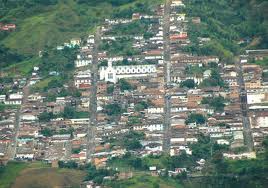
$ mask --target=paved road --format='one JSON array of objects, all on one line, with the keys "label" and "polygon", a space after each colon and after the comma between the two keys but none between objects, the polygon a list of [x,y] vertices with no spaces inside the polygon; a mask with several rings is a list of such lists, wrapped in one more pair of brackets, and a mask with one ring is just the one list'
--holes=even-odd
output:
[{"label": "paved road", "polygon": [[20,122],[20,115],[21,107],[19,107],[16,113],[16,116],[14,130],[14,136],[11,141],[11,143],[8,148],[8,159],[10,160],[14,160],[16,155],[17,145],[17,140],[19,128]]},{"label": "paved road", "polygon": [[164,38],[164,56],[165,74],[165,84],[167,88],[170,84],[170,66],[171,68],[170,61],[170,20],[171,4],[171,0],[166,0],[164,10],[163,26]]},{"label": "paved road", "polygon": [[89,112],[90,112],[90,119],[87,130],[87,159],[90,160],[91,156],[94,152],[95,148],[95,130],[97,123],[97,91],[98,71],[98,50],[101,39],[101,29],[98,27],[96,31],[95,38],[94,48],[93,53],[93,59],[91,69],[91,88]]},{"label": "paved road", "polygon": [[238,75],[237,80],[239,88],[240,102],[240,106],[242,114],[243,129],[244,139],[245,144],[250,152],[253,151],[254,147],[252,132],[248,115],[247,95],[243,74],[243,70],[240,58],[236,58],[235,62],[236,70],[236,71]]},{"label": "paved road", "polygon": [[168,89],[170,85],[170,66],[171,68],[170,61],[170,37],[169,33],[170,29],[170,18],[171,0],[166,0],[164,10],[163,26],[164,36],[164,55],[165,75],[165,94],[164,119],[164,130],[163,147],[163,151],[167,153],[169,153],[170,145],[170,132],[171,104],[170,97],[168,94]]},{"label": "paved road", "polygon": [[22,104],[18,109],[16,113],[16,120],[14,130],[14,137],[13,137],[11,145],[10,144],[8,151],[9,149],[8,156],[9,160],[14,160],[16,155],[17,149],[17,140],[20,127],[21,119],[21,114],[24,108],[24,106],[27,102],[28,97],[30,93],[29,82],[27,82],[25,86],[23,88],[23,95]]}]

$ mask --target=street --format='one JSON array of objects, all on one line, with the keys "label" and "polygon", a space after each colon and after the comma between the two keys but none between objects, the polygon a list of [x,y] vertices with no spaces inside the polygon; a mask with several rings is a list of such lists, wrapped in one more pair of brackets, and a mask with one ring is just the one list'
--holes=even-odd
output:
[{"label": "street", "polygon": [[245,145],[248,149],[249,152],[253,151],[254,147],[253,137],[252,136],[252,132],[248,115],[247,95],[244,79],[243,74],[243,69],[242,67],[240,58],[236,58],[235,62],[236,70],[238,76],[237,78],[240,101],[240,106],[242,114],[243,131],[244,137],[244,141]]},{"label": "street", "polygon": [[90,160],[91,156],[94,152],[95,148],[95,130],[97,122],[97,92],[98,72],[98,49],[101,38],[101,32],[99,26],[96,31],[94,40],[95,40],[93,52],[93,58],[91,70],[91,79],[90,98],[90,103],[89,108],[90,120],[87,129],[87,159]]},{"label": "street", "polygon": [[170,61],[170,37],[169,33],[170,29],[170,18],[171,0],[166,0],[164,11],[163,27],[164,35],[164,55],[165,75],[165,92],[164,121],[164,131],[163,146],[163,150],[164,152],[169,153],[170,145],[170,127],[171,109],[170,98],[167,94],[168,89],[170,85],[170,66],[171,68]]}]

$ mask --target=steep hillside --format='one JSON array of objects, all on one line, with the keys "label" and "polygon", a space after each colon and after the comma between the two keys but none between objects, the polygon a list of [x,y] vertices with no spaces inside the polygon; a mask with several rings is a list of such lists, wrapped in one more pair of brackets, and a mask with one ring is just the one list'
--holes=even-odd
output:
[{"label": "steep hillside", "polygon": [[90,32],[93,31],[95,26],[106,18],[118,16],[129,17],[132,13],[134,11],[140,10],[146,12],[150,11],[150,7],[156,5],[156,2],[161,2],[161,0],[153,0],[149,1],[143,0],[104,0],[100,1],[96,0],[32,0],[22,1],[0,0],[0,22],[7,23],[15,23],[17,27],[16,31],[8,34],[0,33],[1,44],[13,50],[15,50],[22,54],[35,54],[46,46],[54,46],[63,42],[73,37],[81,37],[86,35]]},{"label": "steep hillside", "polygon": [[[190,0],[186,2],[186,11],[189,16],[194,17],[201,17],[201,25],[190,24],[190,35],[193,42],[193,45],[185,49],[187,51],[198,54],[218,55],[223,58],[228,59],[232,58],[233,55],[238,54],[243,50],[249,48],[268,48],[268,1],[264,0],[220,0],[216,1],[206,0]],[[198,37],[209,37],[213,40],[207,44],[203,46],[198,45]]]}]

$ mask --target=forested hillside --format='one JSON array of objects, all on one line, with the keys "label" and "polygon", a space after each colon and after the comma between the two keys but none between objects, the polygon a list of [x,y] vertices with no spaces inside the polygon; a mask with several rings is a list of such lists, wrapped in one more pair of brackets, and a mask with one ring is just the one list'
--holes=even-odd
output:
[{"label": "forested hillside", "polygon": [[[239,53],[243,50],[248,48],[252,49],[257,48],[268,48],[268,0],[219,0],[215,1],[209,0],[190,0],[186,2],[186,11],[189,16],[201,18],[201,25],[190,24],[190,35],[194,44],[184,50],[198,54],[218,55],[228,60],[234,55]],[[213,40],[206,45],[199,47],[197,37],[209,37]]]},{"label": "forested hillside", "polygon": [[0,22],[5,23],[13,23],[17,25],[16,31],[10,33],[4,32],[0,32],[0,44],[24,54],[28,54],[32,55],[41,50],[46,46],[53,46],[61,44],[65,41],[70,39],[73,37],[82,37],[94,31],[95,26],[101,22],[106,18],[113,17],[130,17],[134,11],[145,12],[150,11],[150,6],[157,6],[156,2],[161,2],[161,0],[152,0],[148,1],[144,0],[69,0],[28,0],[22,1],[4,0],[0,0]]}]

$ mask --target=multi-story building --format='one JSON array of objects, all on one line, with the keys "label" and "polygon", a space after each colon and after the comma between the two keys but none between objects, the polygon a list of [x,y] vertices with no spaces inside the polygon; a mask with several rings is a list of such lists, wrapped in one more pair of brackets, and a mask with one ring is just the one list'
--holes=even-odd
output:
[{"label": "multi-story building", "polygon": [[75,87],[80,88],[78,89],[84,88],[86,88],[90,87],[91,83],[91,74],[90,70],[86,70],[88,71],[82,71],[77,73],[79,74],[75,75],[74,79],[75,83]]}]

